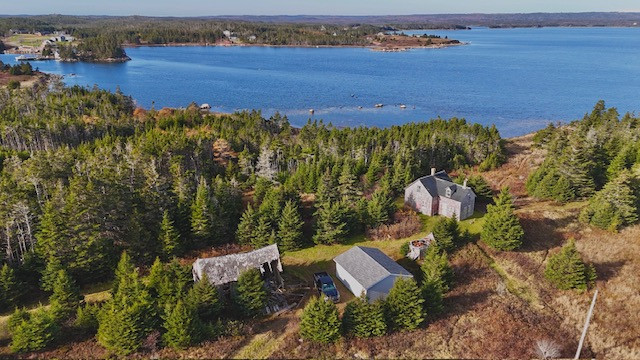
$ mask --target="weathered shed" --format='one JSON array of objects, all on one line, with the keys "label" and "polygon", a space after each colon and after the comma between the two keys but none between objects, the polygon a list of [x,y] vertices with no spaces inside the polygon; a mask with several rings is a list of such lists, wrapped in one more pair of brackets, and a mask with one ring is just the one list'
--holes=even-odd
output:
[{"label": "weathered shed", "polygon": [[273,244],[268,246],[248,252],[227,255],[210,258],[198,259],[193,264],[192,270],[194,281],[199,281],[205,272],[211,284],[220,286],[237,281],[240,274],[252,268],[259,269],[263,275],[272,275],[280,284],[282,280],[279,273],[283,271],[277,244]]},{"label": "weathered shed", "polygon": [[336,264],[336,276],[354,295],[359,296],[363,293],[368,297],[369,301],[373,301],[379,298],[385,298],[397,279],[402,278],[412,278],[413,275],[377,248],[355,246],[333,259]]}]

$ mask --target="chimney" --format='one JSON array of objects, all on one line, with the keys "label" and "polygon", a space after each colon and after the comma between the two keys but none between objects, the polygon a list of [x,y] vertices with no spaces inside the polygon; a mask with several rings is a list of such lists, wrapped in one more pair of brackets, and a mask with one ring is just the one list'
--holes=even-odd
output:
[{"label": "chimney", "polygon": [[436,173],[436,168],[431,168],[431,176],[435,175]]},{"label": "chimney", "polygon": [[465,188],[467,188],[467,183],[468,179],[466,177],[463,183],[463,188],[467,189]]}]

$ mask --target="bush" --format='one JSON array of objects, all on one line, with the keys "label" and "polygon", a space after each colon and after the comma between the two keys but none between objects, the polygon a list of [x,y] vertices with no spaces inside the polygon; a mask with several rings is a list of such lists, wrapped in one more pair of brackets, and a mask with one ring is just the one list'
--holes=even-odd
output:
[{"label": "bush", "polygon": [[10,80],[7,85],[7,87],[11,90],[17,89],[20,88],[21,85],[19,81],[15,80]]},{"label": "bush", "polygon": [[410,250],[410,242],[408,241],[402,244],[400,248],[399,253],[401,257],[406,257]]},{"label": "bush", "polygon": [[558,288],[562,290],[576,289],[580,290],[584,290],[593,285],[596,278],[595,270],[592,265],[586,265],[583,261],[575,246],[575,242],[572,238],[558,253],[551,256],[548,261],[545,271],[545,277]]},{"label": "bush", "polygon": [[238,307],[242,315],[248,317],[254,317],[259,315],[265,310],[267,299],[267,293],[259,269],[250,269],[240,275],[237,282],[235,300]]},{"label": "bush", "polygon": [[365,296],[361,296],[348,303],[345,309],[342,321],[343,329],[345,333],[351,334],[357,337],[364,338],[385,335],[387,327],[385,320],[383,308],[380,302],[370,304]]},{"label": "bush", "polygon": [[49,311],[41,309],[31,315],[28,319],[24,319],[18,324],[13,324],[12,339],[10,347],[13,352],[21,353],[25,352],[42,350],[51,344],[55,339],[58,334],[59,329],[59,325],[54,315]]},{"label": "bush", "polygon": [[411,278],[401,278],[396,281],[385,302],[385,316],[390,328],[396,330],[403,329],[412,330],[417,328],[424,320],[424,314],[422,304],[425,301],[421,298],[420,290],[415,280]]},{"label": "bush", "polygon": [[[394,214],[393,219],[393,223],[385,225],[381,225],[372,229],[367,229],[366,236],[373,240],[397,239],[406,238],[415,234],[422,230],[423,225],[418,216],[413,211],[399,211]],[[404,252],[403,256],[407,254]]]},{"label": "bush", "polygon": [[300,335],[305,339],[320,343],[334,343],[340,338],[341,326],[337,307],[333,302],[324,300],[314,296],[305,307],[301,316],[300,331]]}]

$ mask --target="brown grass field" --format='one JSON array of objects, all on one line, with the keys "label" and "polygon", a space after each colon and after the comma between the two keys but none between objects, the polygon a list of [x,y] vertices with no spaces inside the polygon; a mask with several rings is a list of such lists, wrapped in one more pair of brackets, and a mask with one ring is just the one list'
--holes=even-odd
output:
[{"label": "brown grass field", "polygon": [[[573,357],[593,291],[584,292],[558,291],[544,279],[543,272],[549,254],[557,251],[568,238],[573,237],[584,258],[595,265],[598,275],[599,297],[581,356],[602,359],[640,359],[640,224],[616,234],[597,230],[577,223],[577,215],[585,203],[579,202],[562,205],[526,198],[523,185],[529,172],[541,163],[544,154],[539,150],[531,149],[531,135],[508,140],[509,161],[500,168],[483,174],[495,190],[508,184],[517,198],[517,213],[526,232],[523,249],[512,252],[497,252],[479,242],[467,244],[452,256],[451,262],[455,272],[456,283],[445,299],[446,313],[427,321],[423,327],[413,332],[402,332],[372,339],[344,339],[334,345],[319,345],[302,341],[297,332],[302,304],[295,310],[252,323],[236,336],[223,338],[181,351],[167,349],[136,354],[133,358],[320,358],[536,358],[536,341],[549,340],[557,344],[563,357]],[[313,247],[283,256],[286,276],[305,280],[314,271],[325,269],[332,270],[332,258],[355,243],[378,247],[394,258],[399,258],[398,249],[405,240],[370,241],[361,237],[345,245]],[[44,358],[102,358],[108,355],[93,338],[74,339],[70,334],[70,339],[54,350],[35,355]],[[477,235],[482,223],[481,219],[472,219],[461,225]],[[338,284],[343,296],[342,308],[350,297],[346,289]],[[402,260],[402,264],[414,272],[418,265]],[[426,232],[433,224],[433,219],[426,218],[424,228]],[[9,355],[8,348],[0,347],[0,357]]]}]

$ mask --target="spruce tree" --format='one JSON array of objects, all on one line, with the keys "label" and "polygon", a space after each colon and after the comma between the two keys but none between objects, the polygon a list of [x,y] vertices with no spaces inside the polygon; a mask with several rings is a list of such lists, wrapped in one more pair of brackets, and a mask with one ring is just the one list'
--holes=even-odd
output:
[{"label": "spruce tree", "polygon": [[128,258],[124,253],[119,266],[120,273],[118,277],[119,283],[115,288],[112,298],[107,301],[98,314],[99,324],[97,334],[98,342],[108,350],[119,355],[128,355],[138,350],[142,345],[143,340],[154,328],[157,316],[153,300],[140,279],[136,269],[131,269],[131,273],[122,273],[124,269],[133,268],[127,262]]},{"label": "spruce tree", "polygon": [[159,257],[156,257],[154,262],[149,271],[149,274],[146,278],[146,285],[150,292],[153,297],[157,297],[160,291],[160,289],[164,281],[164,277],[165,273],[164,266]]},{"label": "spruce tree", "polygon": [[127,252],[123,252],[117,266],[115,271],[115,275],[111,292],[112,292],[112,296],[118,292],[118,288],[123,279],[131,276],[134,272],[135,268]]},{"label": "spruce tree", "polygon": [[399,278],[395,283],[388,295],[385,301],[385,317],[390,328],[396,330],[403,330],[401,329],[411,330],[416,329],[424,320],[424,314],[423,305],[424,299],[422,299],[420,290],[415,280],[411,278]]},{"label": "spruce tree", "polygon": [[575,192],[571,185],[570,181],[564,176],[560,175],[552,189],[552,198],[557,201],[561,203],[566,203],[574,199],[575,199]]},{"label": "spruce tree", "polygon": [[253,239],[256,233],[257,224],[258,220],[258,216],[250,203],[242,216],[236,232],[236,238],[239,244],[251,244]]},{"label": "spruce tree", "polygon": [[209,244],[213,242],[213,224],[211,202],[208,186],[203,176],[201,177],[197,188],[195,198],[191,206],[191,232],[194,238],[195,242],[199,245]]},{"label": "spruce tree", "polygon": [[220,314],[222,309],[222,303],[217,290],[209,281],[208,277],[205,272],[199,281],[195,283],[193,287],[190,290],[187,296],[188,304],[195,308],[198,316],[202,321],[209,322],[216,320]]},{"label": "spruce tree", "polygon": [[273,233],[272,227],[266,216],[261,216],[258,220],[256,228],[254,233],[251,239],[251,245],[255,248],[260,248],[266,246],[275,242],[275,236]]},{"label": "spruce tree", "polygon": [[52,343],[59,334],[59,324],[54,315],[49,311],[45,309],[40,309],[21,321],[17,324],[13,324],[12,328],[12,340],[10,346],[13,352],[21,353],[33,351],[38,351],[44,349]]},{"label": "spruce tree", "polygon": [[75,313],[83,297],[80,294],[79,290],[76,286],[74,281],[64,269],[58,271],[57,277],[53,287],[53,293],[49,299],[51,306],[51,310],[56,319],[63,320],[68,318]]},{"label": "spruce tree", "polygon": [[305,307],[301,316],[300,327],[300,334],[302,338],[315,342],[322,343],[334,343],[340,338],[341,332],[341,323],[339,317],[338,310],[336,306],[333,302],[327,301],[314,296],[309,301]]},{"label": "spruce tree", "polygon": [[442,250],[449,252],[453,251],[460,242],[460,232],[458,223],[456,219],[452,218],[443,217],[438,220],[433,229],[433,233],[437,246]]},{"label": "spruce tree", "polygon": [[634,223],[638,220],[638,199],[636,193],[637,181],[628,170],[623,170],[615,179],[606,184],[602,190],[598,191],[580,215],[580,219],[601,228],[616,231],[622,226]]},{"label": "spruce tree", "polygon": [[170,217],[169,213],[166,209],[163,214],[160,230],[159,242],[162,247],[162,252],[165,258],[168,259],[174,256],[179,256],[182,252],[182,248],[180,239],[180,235],[176,229],[175,230],[174,224]]},{"label": "spruce tree", "polygon": [[16,280],[15,271],[9,265],[5,263],[2,267],[0,271],[0,308],[8,308],[16,304],[20,293],[20,286],[17,279]]},{"label": "spruce tree", "polygon": [[421,268],[423,282],[430,282],[438,285],[441,289],[442,293],[448,292],[453,281],[453,271],[447,259],[447,255],[436,246],[432,245],[427,250]]},{"label": "spruce tree", "polygon": [[244,272],[239,276],[236,287],[235,300],[241,314],[247,317],[256,317],[262,313],[267,304],[267,291],[264,282],[258,269],[251,269]]},{"label": "spruce tree", "polygon": [[421,293],[423,301],[423,307],[425,316],[431,316],[439,314],[444,310],[443,299],[443,288],[442,281],[438,279],[423,279],[420,288]]},{"label": "spruce tree", "polygon": [[545,277],[558,288],[562,290],[576,289],[580,290],[584,290],[593,285],[596,277],[595,270],[592,265],[586,265],[583,261],[575,246],[575,242],[572,238],[559,252],[551,256],[547,263],[545,271]]},{"label": "spruce tree", "polygon": [[345,309],[342,321],[343,332],[353,335],[360,338],[364,338],[385,335],[387,327],[384,315],[383,307],[381,302],[377,302],[370,304],[365,296],[361,296],[348,303]]},{"label": "spruce tree", "polygon": [[357,185],[357,177],[353,173],[350,161],[345,161],[342,170],[341,174],[338,181],[339,185],[338,187],[342,201],[349,203],[355,202],[361,194],[358,190]]},{"label": "spruce tree", "polygon": [[186,305],[182,300],[178,300],[175,305],[167,304],[164,323],[163,326],[166,331],[163,335],[163,340],[166,345],[175,349],[182,349],[196,343],[200,340],[200,333],[201,327],[198,321],[197,314],[193,307]]},{"label": "spruce tree", "polygon": [[283,209],[281,218],[278,227],[278,232],[277,236],[280,247],[282,251],[293,251],[301,248],[302,244],[302,227],[304,223],[301,218],[296,205],[291,201],[287,201]]},{"label": "spruce tree", "polygon": [[494,199],[495,205],[487,205],[487,213],[485,216],[485,222],[481,234],[481,239],[490,246],[496,249],[506,251],[518,249],[521,245],[524,232],[517,217],[514,212],[514,208],[509,189],[504,187],[498,197]]},{"label": "spruce tree", "polygon": [[335,203],[323,205],[316,213],[317,219],[316,232],[313,238],[314,243],[319,244],[328,244],[339,243],[343,241],[347,234],[347,229],[346,216],[348,211],[344,205],[340,202],[333,202]]},{"label": "spruce tree", "polygon": [[47,262],[40,281],[40,286],[42,290],[49,292],[53,290],[53,284],[54,284],[58,274],[58,271],[64,269],[58,257],[52,255]]},{"label": "spruce tree", "polygon": [[381,190],[376,190],[372,195],[371,199],[367,205],[367,210],[369,222],[369,226],[373,228],[388,222],[392,211],[393,204],[392,200],[387,191]]}]

